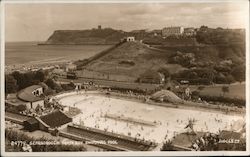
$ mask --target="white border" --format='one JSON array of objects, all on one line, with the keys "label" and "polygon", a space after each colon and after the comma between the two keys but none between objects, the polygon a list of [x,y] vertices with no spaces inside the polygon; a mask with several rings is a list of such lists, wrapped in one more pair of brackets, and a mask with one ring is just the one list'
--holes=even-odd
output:
[{"label": "white border", "polygon": [[4,114],[4,95],[5,84],[4,81],[4,71],[5,67],[4,58],[4,42],[5,40],[4,35],[5,31],[4,18],[4,4],[2,3],[0,3],[0,21],[1,19],[0,25],[1,23],[0,30],[0,36],[1,34],[0,40],[1,44],[0,57],[1,61],[0,62],[0,81],[1,85],[0,83],[1,90],[0,88],[0,102],[1,120],[0,130],[1,132],[1,140],[0,139],[1,144],[1,153],[0,155],[3,155],[3,153],[2,151],[5,150],[5,146],[4,141],[6,140],[2,140],[3,139],[5,139],[4,130],[5,127],[2,126],[6,123],[1,123],[5,121]]},{"label": "white border", "polygon": [[0,57],[1,61],[1,75],[0,79],[1,83],[1,88],[0,92],[1,96],[1,150],[1,156],[61,156],[73,156],[71,155],[78,156],[175,156],[179,155],[184,156],[197,156],[224,155],[236,156],[243,155],[250,155],[249,144],[250,139],[249,138],[249,106],[249,100],[250,96],[249,89],[249,76],[250,72],[249,63],[250,65],[249,58],[249,9],[245,20],[248,21],[246,29],[246,133],[247,139],[246,151],[224,151],[190,152],[185,151],[169,152],[171,151],[165,152],[152,151],[150,152],[34,152],[30,153],[22,152],[5,152],[5,144],[4,146],[5,141],[4,130],[5,126],[4,119],[4,88],[5,90],[4,83],[4,69],[5,71],[4,64],[5,66],[4,60],[5,48],[4,43],[5,35],[5,13],[4,15],[5,4],[11,4],[32,3],[36,4],[47,3],[191,3],[206,3],[229,2],[236,3],[241,2],[245,2],[249,7],[249,0],[206,0],[202,1],[196,0],[154,0],[156,1],[148,0],[122,0],[118,1],[112,0],[84,0],[86,1],[80,0],[74,0],[70,1],[62,0],[27,0],[23,1],[17,0],[2,0],[0,2],[1,12],[0,16],[1,24],[1,39],[0,37],[1,43],[1,53]]},{"label": "white border", "polygon": [[191,3],[214,3],[223,2],[228,3],[226,2],[235,3],[242,2],[246,2],[249,0],[201,0],[203,1],[199,0],[2,0],[3,3],[16,3],[14,4],[23,3],[34,3],[38,4],[41,3]]}]

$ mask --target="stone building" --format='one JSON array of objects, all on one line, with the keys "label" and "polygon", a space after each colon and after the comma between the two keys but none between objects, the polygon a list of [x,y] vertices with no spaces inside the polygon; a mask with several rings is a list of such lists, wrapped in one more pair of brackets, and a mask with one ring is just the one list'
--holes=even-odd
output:
[{"label": "stone building", "polygon": [[162,29],[162,36],[166,37],[174,35],[179,36],[177,35],[182,35],[184,32],[184,28],[182,27],[166,27]]}]

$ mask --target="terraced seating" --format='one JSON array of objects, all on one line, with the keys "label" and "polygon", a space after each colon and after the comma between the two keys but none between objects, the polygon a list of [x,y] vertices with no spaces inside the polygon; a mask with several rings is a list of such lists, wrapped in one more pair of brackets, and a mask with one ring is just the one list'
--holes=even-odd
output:
[{"label": "terraced seating", "polygon": [[137,151],[146,151],[153,147],[157,146],[151,142],[146,141],[142,141],[136,140],[133,138],[122,135],[115,134],[106,132],[92,128],[82,127],[78,127],[70,125],[67,128],[67,132],[69,133],[83,137],[93,141],[115,141],[118,143],[116,144],[109,144],[115,147],[125,148],[124,149],[124,150]]}]

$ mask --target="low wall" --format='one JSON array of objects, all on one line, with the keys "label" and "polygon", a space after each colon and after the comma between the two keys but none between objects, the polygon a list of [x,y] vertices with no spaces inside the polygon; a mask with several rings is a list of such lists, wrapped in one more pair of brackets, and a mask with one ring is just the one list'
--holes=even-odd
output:
[{"label": "low wall", "polygon": [[104,117],[113,119],[122,121],[135,123],[149,126],[155,126],[158,124],[153,122],[142,120],[143,119],[138,119],[134,118],[121,116],[113,114],[106,114]]}]

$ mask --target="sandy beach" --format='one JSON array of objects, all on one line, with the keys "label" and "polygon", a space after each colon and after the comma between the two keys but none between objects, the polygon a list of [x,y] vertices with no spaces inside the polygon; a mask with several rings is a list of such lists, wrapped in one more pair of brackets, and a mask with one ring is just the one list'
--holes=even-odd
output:
[{"label": "sandy beach", "polygon": [[35,61],[29,62],[25,64],[6,65],[5,68],[5,73],[10,73],[17,70],[20,71],[27,71],[33,69],[37,69],[46,68],[46,67],[58,65],[58,66],[63,65],[69,62],[73,62],[75,60],[64,60],[66,59],[61,60],[57,58],[55,59],[43,60],[39,61]]}]

